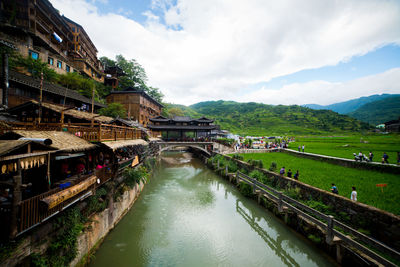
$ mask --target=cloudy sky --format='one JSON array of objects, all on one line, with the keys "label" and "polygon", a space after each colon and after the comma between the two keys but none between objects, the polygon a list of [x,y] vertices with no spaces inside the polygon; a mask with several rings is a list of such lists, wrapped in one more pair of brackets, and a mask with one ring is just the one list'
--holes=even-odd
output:
[{"label": "cloudy sky", "polygon": [[167,102],[187,105],[207,100],[232,100],[242,102],[254,101],[270,104],[305,104],[309,103],[328,104],[374,94],[389,93],[400,93],[400,0],[309,0],[305,1],[289,0],[122,0],[49,0],[61,13],[83,26],[99,51],[99,55],[114,58],[117,54],[136,59],[146,70],[149,80],[148,85],[161,88]]}]

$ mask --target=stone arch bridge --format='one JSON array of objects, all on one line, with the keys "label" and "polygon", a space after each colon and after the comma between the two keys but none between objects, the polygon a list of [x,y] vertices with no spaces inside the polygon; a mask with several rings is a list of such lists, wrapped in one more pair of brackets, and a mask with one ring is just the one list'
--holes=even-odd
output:
[{"label": "stone arch bridge", "polygon": [[194,142],[176,141],[168,141],[170,142],[162,141],[158,141],[160,142],[155,142],[156,145],[158,145],[158,152],[160,153],[166,150],[177,147],[188,147],[197,150],[202,151],[200,152],[207,154],[205,155],[211,156],[213,150],[214,144],[214,142],[200,142],[192,141]]},{"label": "stone arch bridge", "polygon": [[188,147],[199,151],[203,153],[208,156],[212,156],[212,152],[216,152],[224,154],[230,153],[234,153],[234,150],[231,148],[215,142],[211,142],[207,141],[208,142],[192,141],[158,141],[154,143],[158,148],[158,153],[162,153],[161,152],[172,148],[179,147]]}]

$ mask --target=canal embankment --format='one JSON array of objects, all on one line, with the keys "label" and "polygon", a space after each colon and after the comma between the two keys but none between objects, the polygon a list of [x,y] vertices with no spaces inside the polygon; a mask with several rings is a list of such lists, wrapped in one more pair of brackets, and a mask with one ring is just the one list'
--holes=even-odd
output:
[{"label": "canal embankment", "polygon": [[119,266],[282,266],[335,266],[334,261],[311,243],[255,202],[245,197],[230,183],[213,172],[200,159],[184,157],[181,153],[172,153],[162,154],[162,159],[153,176],[130,211],[106,237],[89,265],[98,267],[114,265]]},{"label": "canal embankment", "polygon": [[[396,261],[398,257],[398,252],[388,246],[357,231],[361,227],[357,223],[363,222],[362,228],[366,231],[380,234],[380,237],[393,247],[396,245],[398,232],[396,230],[399,225],[397,216],[360,203],[353,202],[347,199],[313,187],[290,178],[279,175],[225,155],[217,156],[224,160],[212,162],[208,161],[209,166],[224,177],[228,177],[231,182],[238,186],[240,191],[252,198],[257,199],[259,203],[284,220],[287,224],[318,244],[322,248],[327,251],[341,263],[362,265],[366,262],[373,264],[379,264],[386,261],[368,249],[374,246]],[[330,211],[332,207],[336,210],[335,217],[335,228],[340,227],[342,232],[337,234],[334,238],[327,238],[329,219],[328,214],[317,213],[314,209],[304,207],[314,218],[316,214],[326,219],[324,225],[309,218],[298,209],[301,204],[289,210],[293,201],[282,208],[282,201],[289,198],[284,195],[300,199],[307,199],[318,205],[312,208],[325,208]],[[341,217],[351,220],[355,225],[357,230],[347,226],[341,222]],[[250,179],[237,179],[239,172],[245,172],[244,176]],[[340,240],[341,233],[351,236],[352,240],[347,240],[346,235]],[[274,189],[282,197],[270,195]],[[252,175],[257,174],[254,178],[247,176],[250,172]],[[362,244],[360,248],[354,240]],[[268,192],[261,193],[266,187]],[[384,228],[375,229],[377,225]],[[256,184],[249,181],[254,180]],[[367,248],[363,254],[364,247]],[[347,242],[342,242],[344,238]],[[331,219],[331,227],[333,227]]]}]

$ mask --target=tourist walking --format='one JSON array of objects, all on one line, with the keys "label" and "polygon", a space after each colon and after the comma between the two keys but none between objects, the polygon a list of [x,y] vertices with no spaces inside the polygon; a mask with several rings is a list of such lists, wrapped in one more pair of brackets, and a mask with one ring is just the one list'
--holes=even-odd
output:
[{"label": "tourist walking", "polygon": [[382,163],[385,164],[383,163],[388,163],[388,160],[389,156],[385,153],[387,152],[384,152],[382,158]]},{"label": "tourist walking", "polygon": [[288,172],[287,171],[287,176],[290,178],[292,178],[292,172],[290,168]]},{"label": "tourist walking", "polygon": [[301,152],[301,146],[299,144],[298,148],[298,152]]},{"label": "tourist walking", "polygon": [[299,179],[299,171],[297,170],[294,176],[294,179],[297,180]]},{"label": "tourist walking", "polygon": [[369,161],[372,162],[373,160],[373,156],[374,156],[372,152],[370,150],[369,155]]},{"label": "tourist walking", "polygon": [[332,185],[331,190],[332,193],[337,194],[338,194],[338,190],[335,184],[334,183],[330,184]]},{"label": "tourist walking", "polygon": [[304,143],[302,146],[302,151],[304,154],[305,147]]},{"label": "tourist walking", "polygon": [[285,173],[285,167],[282,167],[280,170],[280,175],[284,175]]},{"label": "tourist walking", "polygon": [[357,196],[356,187],[353,186],[352,188],[351,197],[352,202],[353,201],[357,201]]}]

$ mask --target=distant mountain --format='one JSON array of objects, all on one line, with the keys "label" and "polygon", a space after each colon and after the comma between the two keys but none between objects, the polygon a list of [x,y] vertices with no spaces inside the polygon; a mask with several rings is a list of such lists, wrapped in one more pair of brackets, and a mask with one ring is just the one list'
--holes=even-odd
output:
[{"label": "distant mountain", "polygon": [[343,102],[341,102],[329,105],[324,105],[326,106],[315,104],[307,104],[302,106],[317,110],[325,109],[330,110],[337,112],[341,114],[347,114],[356,110],[365,104],[384,99],[390,97],[395,97],[400,96],[400,94],[383,94],[379,95],[372,95],[367,97],[363,97]]},{"label": "distant mountain", "polygon": [[348,115],[359,120],[369,123],[373,125],[377,125],[388,121],[398,119],[400,116],[400,95],[394,97],[390,97],[368,103],[362,106],[356,110],[347,114]]},{"label": "distant mountain", "polygon": [[[210,118],[214,118],[221,127],[235,133],[246,135],[267,135],[290,134],[320,134],[350,131],[357,132],[371,129],[371,126],[348,116],[339,114],[335,112],[327,110],[315,110],[308,108],[295,105],[291,106],[276,105],[276,106],[257,103],[239,103],[231,101],[221,101],[212,101],[202,102],[189,106],[192,111]],[[186,110],[185,114],[190,110]]]}]

